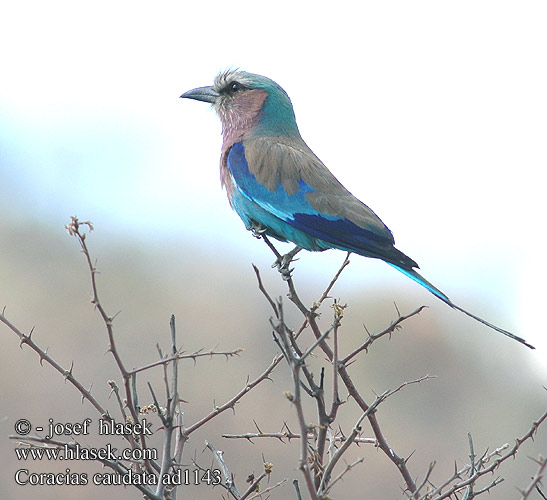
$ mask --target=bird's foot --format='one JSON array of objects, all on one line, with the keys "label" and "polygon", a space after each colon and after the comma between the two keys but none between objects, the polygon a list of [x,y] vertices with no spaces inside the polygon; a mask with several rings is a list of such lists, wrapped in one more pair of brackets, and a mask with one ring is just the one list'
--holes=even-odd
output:
[{"label": "bird's foot", "polygon": [[287,281],[291,278],[292,271],[295,269],[289,267],[295,256],[302,248],[297,246],[292,250],[287,253],[287,254],[279,256],[276,260],[272,265],[272,268],[276,267],[284,280]]},{"label": "bird's foot", "polygon": [[253,222],[253,223],[249,229],[254,237],[258,239],[261,239],[267,229],[265,226],[259,223]]}]

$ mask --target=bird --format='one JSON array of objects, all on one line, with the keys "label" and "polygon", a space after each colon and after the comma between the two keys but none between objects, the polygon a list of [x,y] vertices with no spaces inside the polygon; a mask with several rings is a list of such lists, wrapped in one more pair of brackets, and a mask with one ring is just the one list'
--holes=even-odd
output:
[{"label": "bird", "polygon": [[279,264],[288,272],[288,264],[299,250],[318,251],[337,249],[384,261],[422,286],[446,304],[479,322],[533,349],[524,339],[477,316],[452,302],[448,296],[418,273],[419,266],[415,261],[396,248],[392,232],[372,210],[347,190],[306,144],[300,134],[291,100],[285,90],[270,78],[238,69],[229,69],[219,73],[211,86],[198,87],[184,93],[179,97],[210,103],[221,120],[223,138],[220,160],[220,178],[232,208],[239,215],[246,227],[257,236],[263,235],[297,245]]}]

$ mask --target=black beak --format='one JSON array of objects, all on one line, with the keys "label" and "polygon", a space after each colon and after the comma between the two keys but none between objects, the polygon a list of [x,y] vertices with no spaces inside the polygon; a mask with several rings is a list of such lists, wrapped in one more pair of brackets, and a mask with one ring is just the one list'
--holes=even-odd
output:
[{"label": "black beak", "polygon": [[214,103],[219,96],[219,94],[214,90],[212,86],[204,86],[206,87],[201,87],[190,90],[184,93],[179,97],[183,98],[187,98],[210,103]]}]

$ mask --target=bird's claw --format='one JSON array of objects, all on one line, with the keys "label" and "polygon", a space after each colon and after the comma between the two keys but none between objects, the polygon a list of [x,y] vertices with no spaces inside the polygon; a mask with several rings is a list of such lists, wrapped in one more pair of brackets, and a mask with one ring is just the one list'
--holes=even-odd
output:
[{"label": "bird's claw", "polygon": [[265,233],[267,229],[264,225],[257,223],[253,223],[253,224],[250,228],[250,230],[253,236],[258,239],[262,238],[263,234]]},{"label": "bird's claw", "polygon": [[289,263],[290,265],[291,260],[284,261],[285,255],[278,259],[272,264],[272,268],[277,268],[277,269],[281,275],[283,280],[288,281],[292,277],[292,273],[294,270],[294,268],[289,268]]},{"label": "bird's claw", "polygon": [[287,281],[291,278],[294,268],[289,267],[291,263],[295,260],[294,257],[301,249],[297,247],[291,251],[277,258],[275,262],[272,264],[272,268],[277,268],[279,272],[282,276],[283,280]]}]

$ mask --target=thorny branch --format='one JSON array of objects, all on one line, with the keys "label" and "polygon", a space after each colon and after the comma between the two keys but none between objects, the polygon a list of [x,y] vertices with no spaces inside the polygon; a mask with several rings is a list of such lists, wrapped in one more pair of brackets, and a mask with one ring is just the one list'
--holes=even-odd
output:
[{"label": "thorny branch", "polygon": [[[155,412],[162,423],[163,449],[160,460],[147,459],[128,461],[97,460],[120,475],[133,471],[143,471],[158,478],[174,473],[182,467],[185,446],[191,435],[228,409],[234,410],[237,403],[265,380],[269,380],[273,371],[285,360],[289,366],[293,388],[284,394],[291,402],[297,415],[298,431],[293,433],[285,423],[279,432],[263,432],[255,422],[257,432],[238,434],[223,434],[224,438],[251,440],[261,438],[271,438],[286,442],[296,439],[300,450],[300,468],[309,497],[313,500],[325,500],[334,487],[364,460],[363,456],[350,463],[343,463],[350,448],[362,444],[372,444],[381,450],[398,469],[405,483],[405,494],[412,500],[472,499],[490,490],[502,481],[498,476],[480,488],[476,481],[494,472],[508,459],[515,456],[523,443],[533,438],[538,428],[547,418],[546,411],[513,446],[506,445],[477,457],[470,437],[470,462],[436,487],[431,480],[436,462],[431,463],[422,480],[414,479],[408,468],[408,458],[402,458],[392,449],[382,431],[376,414],[377,406],[408,385],[426,380],[429,376],[401,384],[396,389],[384,391],[371,403],[366,402],[347,369],[357,356],[367,352],[374,342],[400,329],[403,323],[423,310],[423,306],[408,314],[398,316],[386,329],[369,336],[362,344],[345,354],[340,353],[338,335],[346,307],[335,300],[332,306],[333,318],[331,325],[323,331],[318,322],[320,308],[330,297],[333,288],[349,262],[349,254],[316,302],[307,308],[298,295],[289,267],[279,270],[288,287],[288,297],[304,317],[301,324],[295,331],[286,324],[282,301],[271,297],[264,285],[258,268],[253,266],[261,293],[265,296],[273,311],[272,325],[281,353],[254,379],[248,378],[242,389],[190,425],[184,424],[179,393],[179,362],[190,359],[195,363],[201,357],[224,356],[228,359],[240,354],[243,349],[220,351],[203,349],[189,353],[178,347],[174,316],[170,322],[171,348],[165,355],[158,345],[159,359],[131,371],[125,367],[114,337],[113,316],[108,315],[100,300],[96,280],[97,270],[87,246],[85,229],[92,231],[93,225],[73,217],[67,228],[70,234],[78,239],[91,276],[92,302],[104,322],[111,351],[123,380],[122,392],[114,380],[108,381],[124,422],[139,422],[143,415]],[[236,500],[265,499],[287,480],[282,480],[260,492],[260,482],[269,479],[273,465],[264,460],[264,470],[256,476],[250,474],[243,492],[238,488],[222,452],[207,441],[206,447],[222,471],[224,480],[220,485]],[[33,330],[26,335],[7,319],[3,309],[0,320],[20,338],[20,346],[27,345],[38,354],[40,362],[49,364],[80,392],[82,399],[90,402],[104,420],[114,420],[102,404],[75,378],[73,365],[67,370],[54,360],[46,349],[39,347],[32,338]],[[139,407],[136,376],[156,367],[162,367],[165,403],[161,407],[155,389],[149,384],[153,404]],[[339,393],[345,388],[351,399],[361,408],[361,415],[348,434],[333,427],[345,402]],[[176,500],[177,487],[158,481],[155,488],[139,484],[134,486],[149,500]],[[534,492],[546,499],[540,485],[546,466],[545,458],[537,458],[538,470],[526,488],[520,491],[522,500],[531,499]],[[76,447],[76,441],[64,442],[38,436],[9,436],[27,446],[56,447]],[[315,377],[308,361],[320,348],[330,365],[330,370],[321,369],[320,377]],[[311,424],[305,414],[303,400],[307,397],[314,399],[317,413],[315,424]],[[125,435],[132,448],[146,449],[146,435]],[[279,269],[285,261],[272,244],[262,235],[276,256]],[[314,340],[305,348],[302,333],[312,330]],[[298,500],[304,499],[298,481],[294,480],[294,497]],[[362,437],[363,425],[367,421],[374,437]],[[330,387],[330,401],[325,394],[325,387]],[[196,468],[207,471],[193,460]]]},{"label": "thorny branch", "polygon": [[148,364],[128,371],[130,375],[145,371],[158,366],[164,366],[177,360],[185,360],[190,359],[195,362],[198,358],[205,357],[223,356],[227,359],[234,356],[238,356],[244,349],[241,347],[231,351],[220,351],[210,350],[204,353],[202,348],[198,351],[188,354],[183,351],[180,351],[170,356],[162,356],[160,360]]},{"label": "thorny branch", "polygon": [[82,400],[88,400],[104,419],[110,419],[107,411],[95,398],[91,393],[91,390],[86,389],[73,374],[73,364],[69,370],[64,368],[57,362],[53,359],[49,353],[49,348],[43,349],[36,344],[32,338],[33,330],[26,334],[21,331],[5,316],[5,306],[0,315],[0,321],[5,324],[8,328],[18,336],[20,340],[19,346],[28,345],[32,350],[38,354],[41,366],[45,360],[51,366],[76,388],[82,396]]},{"label": "thorny branch", "polygon": [[[141,416],[156,413],[161,420],[163,433],[163,452],[159,462],[145,454],[143,460],[113,461],[98,457],[97,461],[121,475],[141,472],[156,477],[155,482],[133,485],[149,500],[176,500],[176,487],[163,481],[162,477],[181,468],[184,445],[189,439],[190,434],[210,421],[224,410],[231,408],[261,382],[268,379],[270,374],[281,361],[281,356],[277,356],[261,375],[252,381],[248,380],[243,389],[221,406],[216,406],[212,412],[188,427],[184,427],[178,389],[179,370],[178,362],[189,359],[195,361],[203,357],[223,356],[227,359],[238,355],[242,352],[241,348],[229,351],[203,350],[187,353],[177,346],[174,315],[171,319],[170,325],[171,337],[171,347],[169,355],[164,355],[158,345],[160,359],[141,367],[130,370],[126,368],[115,341],[114,330],[114,317],[108,315],[100,300],[96,278],[98,272],[89,251],[86,240],[88,233],[83,230],[93,231],[91,221],[82,222],[74,216],[66,227],[70,235],[76,237],[85,257],[91,278],[92,302],[105,324],[110,349],[123,380],[123,397],[115,380],[108,380],[108,384],[115,398],[124,423],[138,423]],[[67,370],[53,359],[47,349],[42,349],[33,339],[34,328],[26,335],[5,317],[5,307],[0,314],[0,321],[19,337],[21,347],[27,345],[38,354],[41,366],[45,362],[50,365],[78,390],[83,400],[88,400],[99,413],[102,419],[115,421],[108,411],[74,375],[74,364]],[[154,403],[141,407],[138,403],[136,376],[158,366],[163,368],[165,392],[165,406],[161,406],[153,388],[148,384]],[[75,449],[80,444],[73,441],[64,442],[40,436],[27,436],[10,436],[10,439],[17,440],[24,446],[51,448]],[[133,449],[147,450],[145,434],[135,435],[131,433],[122,435]],[[268,476],[272,467],[268,465],[268,473],[255,479],[254,484],[255,490],[264,477]],[[243,498],[248,498],[254,491],[249,491]],[[150,484],[157,485],[154,491]],[[273,490],[277,485],[268,489]]]},{"label": "thorny branch", "polygon": [[[346,365],[342,362],[338,362],[338,372],[351,397],[355,400],[368,419],[373,431],[379,447],[398,468],[406,484],[408,490],[412,492],[416,492],[416,484],[407,466],[406,459],[399,457],[389,444],[384,436],[374,412],[369,410],[370,406],[361,395],[350,376]],[[317,322],[317,308],[313,310],[308,309],[301,300],[296,290],[292,276],[284,274],[283,278],[287,283],[289,292],[288,296],[305,318],[305,322],[309,325],[316,339],[320,341],[319,345],[329,361],[332,363],[334,358],[334,353],[332,349],[323,338],[323,334]],[[317,458],[317,465],[320,470],[323,466],[324,457],[320,454]],[[347,265],[348,258],[347,256],[336,276],[340,276],[341,272]],[[324,442],[326,433],[322,443],[318,443],[317,449],[324,450]],[[262,236],[270,248],[274,248],[265,235]],[[279,322],[281,319],[279,313],[273,307],[274,313]],[[274,253],[279,261],[280,259],[280,254],[275,249]],[[399,320],[392,328],[395,329],[400,322]],[[327,298],[324,293],[321,298]],[[331,281],[330,288],[334,285]]]},{"label": "thorny branch", "polygon": [[[86,233],[81,230],[86,225],[90,233],[94,229],[92,223],[88,221],[82,222],[74,215],[66,228],[69,234],[77,239],[84,255],[89,269],[91,279],[92,295],[91,303],[95,306],[104,322],[106,328],[109,341],[109,350],[112,354],[115,360],[123,380],[125,392],[125,405],[130,412],[133,423],[140,423],[138,409],[134,401],[135,395],[132,390],[132,376],[127,369],[126,369],[116,345],[113,326],[114,317],[108,315],[99,298],[98,288],[96,280],[97,270],[93,262],[86,243]],[[158,469],[149,460],[145,460],[146,469],[150,472]],[[141,436],[143,449],[146,448],[146,436]],[[131,446],[136,447],[136,443],[134,441]]]},{"label": "thorny branch", "polygon": [[[471,438],[470,465],[462,471],[457,471],[455,475],[434,491],[420,497],[420,491],[427,485],[431,485],[430,479],[435,463],[431,464],[423,480],[418,485],[407,467],[408,458],[401,458],[389,444],[381,429],[375,410],[377,405],[383,401],[382,397],[371,404],[367,403],[346,369],[355,357],[368,350],[375,341],[400,329],[403,322],[420,313],[425,305],[406,315],[399,315],[388,327],[376,334],[369,334],[365,342],[344,356],[339,355],[337,335],[343,315],[343,307],[334,301],[335,318],[332,326],[322,332],[317,321],[319,307],[328,297],[334,285],[349,262],[349,254],[322,296],[311,308],[306,307],[297,293],[289,263],[277,250],[265,234],[263,238],[276,257],[276,264],[286,262],[285,269],[278,269],[287,285],[289,298],[305,318],[296,334],[285,324],[281,300],[274,301],[264,287],[259,271],[255,268],[260,290],[271,305],[275,319],[272,325],[278,336],[277,341],[292,373],[295,391],[289,398],[294,403],[301,434],[294,434],[283,431],[279,433],[249,433],[241,435],[227,435],[226,437],[242,437],[250,440],[259,437],[273,437],[281,440],[285,438],[290,439],[301,436],[301,468],[311,498],[322,498],[332,487],[335,481],[331,481],[333,470],[346,451],[360,436],[362,420],[367,419],[375,436],[372,440],[396,466],[404,480],[408,497],[417,500],[440,500],[451,497],[464,489],[468,490],[465,497],[469,500],[491,489],[502,480],[496,479],[486,486],[479,489],[475,488],[476,480],[494,470],[505,460],[514,455],[525,440],[533,436],[544,417],[535,422],[526,437],[519,440],[511,450],[486,468],[484,461],[476,463]],[[364,412],[348,438],[344,440],[337,450],[332,449],[333,434],[329,427],[335,421],[340,401],[338,395],[338,376],[346,388],[350,396]],[[331,411],[327,413],[323,396],[323,385],[324,369],[321,373],[321,383],[318,387],[311,382],[309,391],[300,379],[303,372],[307,381],[314,379],[304,360],[317,348],[321,348],[333,368],[333,397]],[[311,396],[316,398],[318,409],[318,432],[309,432],[302,410],[300,386]],[[308,350],[300,349],[295,339],[309,326],[316,339]],[[315,480],[312,485],[309,476],[309,470],[302,466],[303,461],[310,461],[315,474]],[[324,455],[327,436],[331,436],[328,459]],[[455,482],[465,473],[469,474],[466,480]],[[533,481],[526,491],[530,491],[538,485]],[[342,475],[353,467],[343,470]],[[409,383],[404,383],[395,392]],[[317,388],[321,396],[317,397]]]},{"label": "thorny branch", "polygon": [[538,465],[537,471],[531,480],[529,484],[525,489],[521,491],[521,496],[520,500],[526,500],[531,497],[532,492],[536,491],[544,500],[547,500],[547,496],[543,492],[541,488],[541,483],[544,474],[547,468],[547,459],[540,455],[537,459],[533,459]]},{"label": "thorny branch", "polygon": [[[523,443],[533,438],[539,427],[547,418],[547,410],[539,419],[533,422],[529,430],[521,437],[516,439],[513,446],[505,445],[490,453],[485,453],[476,463],[472,458],[471,463],[461,469],[454,472],[453,476],[437,487],[432,487],[432,489],[421,496],[410,496],[419,500],[442,500],[452,498],[454,494],[476,484],[478,479],[497,470],[501,464],[510,458],[515,457]],[[502,481],[498,480],[489,485],[488,489]],[[477,496],[479,492],[475,491],[473,495]],[[465,476],[469,476],[464,480],[460,479]],[[506,453],[501,452],[507,449]],[[473,455],[472,451],[469,455]]]}]

